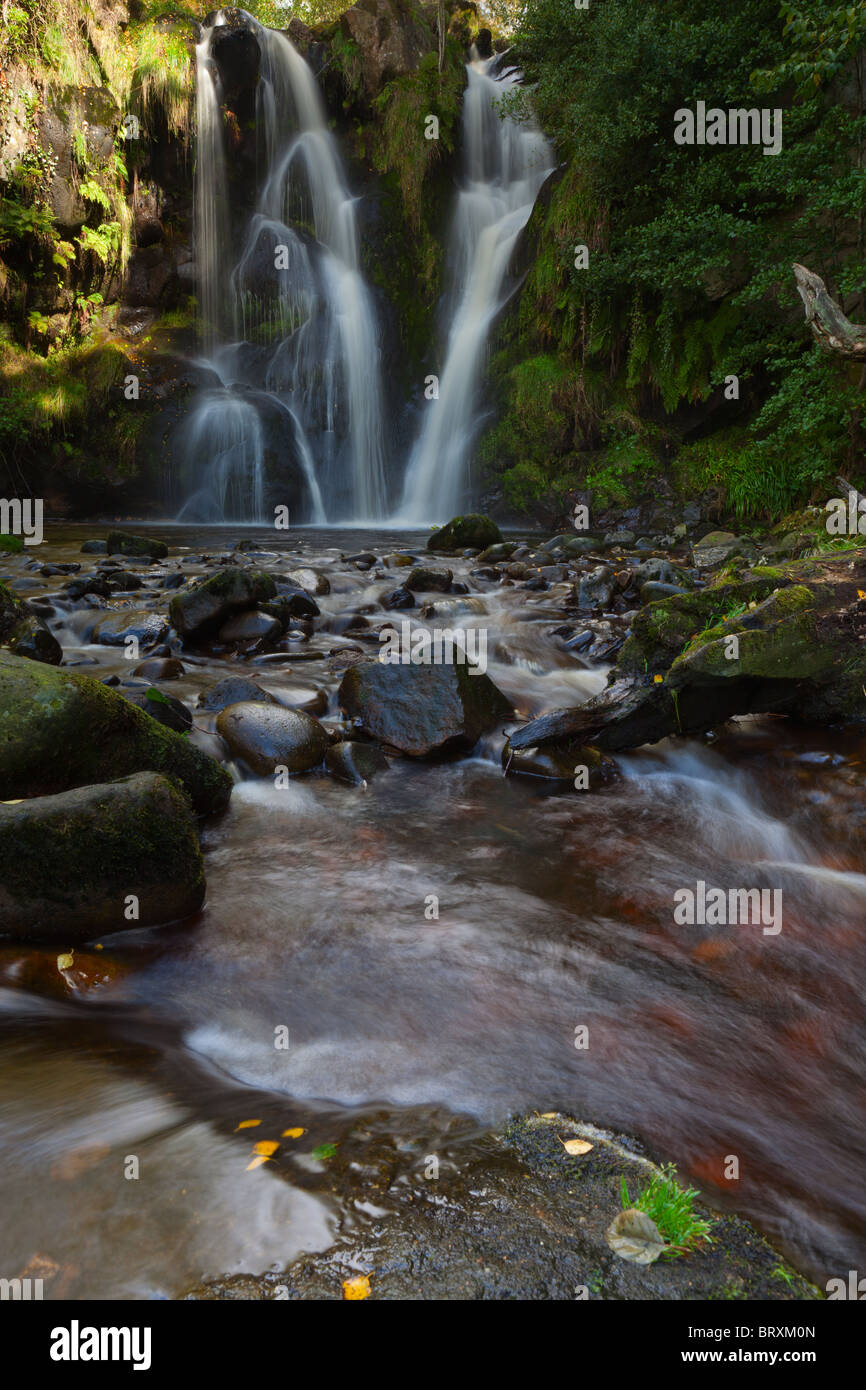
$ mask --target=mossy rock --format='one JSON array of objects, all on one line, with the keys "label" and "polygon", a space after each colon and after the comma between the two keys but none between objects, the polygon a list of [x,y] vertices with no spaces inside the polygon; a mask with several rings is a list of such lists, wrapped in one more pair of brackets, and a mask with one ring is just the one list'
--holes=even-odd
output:
[{"label": "mossy rock", "polygon": [[164,777],[144,771],[114,782],[78,788],[55,795],[36,797],[11,806],[0,805],[0,934],[28,941],[49,941],[73,946],[110,933],[177,920],[196,912],[203,901],[205,886],[202,856],[196,831],[196,821],[187,797]]},{"label": "mossy rock", "polygon": [[[169,610],[170,622],[183,638],[200,638],[218,630],[224,621],[236,613],[245,611],[275,599],[277,591],[274,579],[263,570],[232,568],[223,569],[199,582],[189,589],[175,594],[171,600]],[[309,596],[303,595],[307,602],[318,612]]]},{"label": "mossy rock", "polygon": [[156,559],[165,559],[168,555],[168,546],[163,542],[152,538],[136,536],[123,532],[110,532],[107,539],[107,554],[112,555],[122,555],[132,557]]},{"label": "mossy rock", "polygon": [[471,548],[482,551],[503,540],[498,527],[491,519],[481,514],[470,514],[453,518],[446,524],[430,536],[427,542],[427,550],[434,552],[451,552]]},{"label": "mossy rock", "polygon": [[0,651],[0,782],[6,799],[49,795],[81,786],[113,780],[140,771],[155,771],[172,779],[186,791],[196,811],[203,815],[223,811],[229,803],[232,779],[216,761],[191,745],[184,737],[164,727],[109,688],[90,677]]}]

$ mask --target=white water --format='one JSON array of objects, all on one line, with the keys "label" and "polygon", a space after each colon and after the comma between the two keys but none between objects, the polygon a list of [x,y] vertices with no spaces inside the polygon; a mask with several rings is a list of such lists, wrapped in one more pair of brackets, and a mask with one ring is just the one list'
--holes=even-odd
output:
[{"label": "white water", "polygon": [[521,76],[513,68],[491,77],[491,68],[499,59],[475,60],[467,66],[468,82],[463,108],[464,182],[458,196],[451,236],[451,324],[437,399],[425,403],[426,419],[408,466],[399,516],[404,525],[424,524],[453,517],[471,502],[470,459],[480,420],[480,386],[490,326],[506,301],[508,267],[518,236],[528,220],[541,185],[553,168],[552,149],[537,127],[498,115],[498,101],[518,84]]},{"label": "white water", "polygon": [[292,522],[381,519],[386,507],[385,456],[377,323],[373,303],[360,271],[355,207],[313,74],[286,36],[245,17],[262,53],[257,99],[257,128],[267,173],[234,269],[227,226],[227,176],[218,80],[211,54],[214,32],[226,23],[220,12],[197,48],[199,134],[196,173],[196,238],[202,332],[207,367],[216,372],[222,388],[200,394],[185,430],[186,455],[194,480],[181,515],[188,520],[268,521],[266,445],[255,402],[238,396],[238,388],[255,388],[277,416],[285,415],[287,451],[290,440],[305,486],[305,511]]}]

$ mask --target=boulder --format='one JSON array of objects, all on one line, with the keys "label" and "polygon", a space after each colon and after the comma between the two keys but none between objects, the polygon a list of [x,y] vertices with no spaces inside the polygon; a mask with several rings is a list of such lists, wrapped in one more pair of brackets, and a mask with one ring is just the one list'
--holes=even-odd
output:
[{"label": "boulder", "polygon": [[502,542],[502,537],[498,527],[491,519],[481,514],[471,514],[456,517],[428,537],[427,550],[433,552],[459,552],[468,547],[484,552],[489,546]]},{"label": "boulder", "polygon": [[123,647],[131,637],[143,648],[154,646],[162,642],[168,634],[168,625],[164,616],[145,610],[124,610],[123,612],[113,613],[99,620],[94,627],[91,640],[96,644]]},{"label": "boulder", "polygon": [[377,745],[358,741],[348,740],[330,745],[325,754],[325,764],[329,772],[339,780],[354,785],[358,785],[368,782],[380,771],[387,771],[389,766],[387,759]]},{"label": "boulder", "polygon": [[[119,555],[150,559],[165,559],[168,554],[168,546],[164,542],[147,537],[135,536],[121,531],[109,532],[106,544],[106,550],[109,555]],[[95,553],[91,551],[85,553]]]},{"label": "boulder", "polygon": [[450,569],[438,570],[419,566],[415,566],[403,582],[403,587],[411,592],[448,592],[452,584],[453,574]]},{"label": "boulder", "polygon": [[176,593],[171,599],[169,613],[172,625],[183,638],[200,638],[215,632],[233,615],[256,607],[260,604],[275,597],[276,587],[273,578],[263,570],[232,568],[224,569],[200,581],[187,590]]},{"label": "boulder", "polygon": [[279,619],[271,614],[259,611],[249,611],[244,613],[237,614],[227,620],[219,629],[219,641],[223,643],[246,642],[258,640],[266,640],[279,636],[283,629],[283,625]]},{"label": "boulder", "polygon": [[614,570],[606,565],[599,565],[580,580],[578,600],[578,607],[586,609],[608,609],[612,599],[615,585]]},{"label": "boulder", "polygon": [[694,561],[697,569],[709,569],[721,564],[733,556],[753,553],[755,548],[752,542],[740,539],[732,533],[721,531],[715,531],[708,534],[694,544],[693,551]]},{"label": "boulder", "polygon": [[230,798],[232,779],[217,763],[93,677],[31,661],[0,651],[0,786],[6,799],[49,795],[83,785],[112,780],[140,771],[155,771],[180,783],[200,815],[223,811]]},{"label": "boulder", "polygon": [[297,588],[303,590],[310,595],[323,596],[330,593],[330,581],[326,576],[317,571],[310,568],[301,568],[288,573],[287,578],[290,583]]},{"label": "boulder", "polygon": [[485,673],[470,674],[467,665],[386,664],[377,660],[354,664],[343,676],[338,694],[340,708],[369,736],[408,755],[420,757],[444,750],[473,748],[480,736],[513,713],[510,703]]},{"label": "boulder", "polygon": [[[179,920],[196,912],[203,902],[205,886],[202,856],[196,832],[196,820],[187,798],[165,778],[148,771],[117,780],[0,806],[0,934],[28,941],[50,941],[67,946],[87,942],[106,934]],[[131,897],[137,899],[137,917],[128,915]]]},{"label": "boulder", "polygon": [[291,773],[306,772],[321,763],[329,743],[328,733],[313,716],[302,711],[260,702],[243,702],[223,708],[217,719],[217,731],[236,757],[240,758],[255,772],[263,776],[274,775],[277,768],[284,767]]}]

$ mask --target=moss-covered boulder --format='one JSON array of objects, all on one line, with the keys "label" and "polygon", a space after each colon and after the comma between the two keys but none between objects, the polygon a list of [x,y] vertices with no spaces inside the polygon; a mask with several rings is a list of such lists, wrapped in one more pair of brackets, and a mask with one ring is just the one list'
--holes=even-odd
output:
[{"label": "moss-covered boulder", "polygon": [[0,643],[22,657],[55,665],[62,661],[62,648],[42,618],[30,611],[25,603],[0,582]]},{"label": "moss-covered boulder", "polygon": [[272,577],[263,570],[232,568],[224,569],[200,581],[187,590],[176,593],[171,600],[169,613],[171,623],[182,637],[199,639],[215,632],[231,615],[251,609],[276,597],[276,586]]},{"label": "moss-covered boulder", "polygon": [[166,543],[152,538],[132,535],[121,531],[110,532],[107,539],[107,554],[112,555],[121,555],[129,557],[148,559],[165,559],[168,554],[168,547]]},{"label": "moss-covered boulder", "polygon": [[344,674],[337,696],[342,709],[366,734],[408,755],[419,757],[446,750],[472,748],[482,734],[513,713],[510,702],[484,672],[471,673],[467,665],[394,665],[374,661],[357,663]]},{"label": "moss-covered boulder", "polygon": [[454,552],[469,548],[483,550],[502,541],[502,537],[499,528],[491,519],[481,514],[470,514],[453,518],[430,536],[427,542],[427,550],[433,552]]},{"label": "moss-covered boulder", "polygon": [[145,770],[161,773],[181,785],[200,814],[220,812],[228,805],[232,783],[229,774],[213,759],[197,750],[182,736],[166,728],[95,679],[63,668],[51,667],[0,651],[0,785],[4,799],[49,795],[88,784],[100,783]]},{"label": "moss-covered boulder", "polygon": [[165,778],[145,771],[120,780],[26,800],[16,805],[0,805],[0,935],[22,940],[76,945],[110,933],[177,920],[196,912],[203,901],[205,886],[202,856],[196,832],[196,820],[187,797]]}]

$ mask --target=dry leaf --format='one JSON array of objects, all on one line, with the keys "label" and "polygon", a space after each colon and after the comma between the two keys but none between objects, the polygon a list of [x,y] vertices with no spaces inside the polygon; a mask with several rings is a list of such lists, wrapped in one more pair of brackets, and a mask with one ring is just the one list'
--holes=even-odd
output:
[{"label": "dry leaf", "polygon": [[57,967],[59,971],[63,971],[71,969],[74,964],[74,955],[70,953],[58,955],[57,960]]},{"label": "dry leaf", "polygon": [[660,674],[655,674],[653,678],[654,683],[658,684],[663,682],[663,676]]},{"label": "dry leaf", "polygon": [[606,1230],[606,1239],[611,1249],[620,1257],[631,1262],[643,1265],[654,1263],[666,1248],[664,1240],[656,1225],[647,1214],[633,1207],[621,1212]]},{"label": "dry leaf", "polygon": [[280,1146],[277,1141],[259,1141],[254,1147],[253,1153],[255,1155],[247,1166],[245,1171],[253,1170],[261,1166],[269,1160]]},{"label": "dry leaf", "polygon": [[299,1138],[307,1131],[302,1127],[288,1128],[283,1132],[281,1137],[286,1137],[294,1139]]},{"label": "dry leaf", "polygon": [[257,1126],[261,1124],[261,1119],[249,1120],[241,1121],[236,1128],[236,1132],[248,1128]]},{"label": "dry leaf", "polygon": [[587,1141],[579,1139],[570,1139],[568,1140],[560,1140],[568,1154],[572,1156],[577,1156],[585,1154],[589,1152],[594,1148],[593,1144]]},{"label": "dry leaf", "polygon": [[364,1300],[370,1295],[371,1290],[369,1278],[364,1275],[358,1275],[342,1282],[342,1292],[344,1300]]}]

